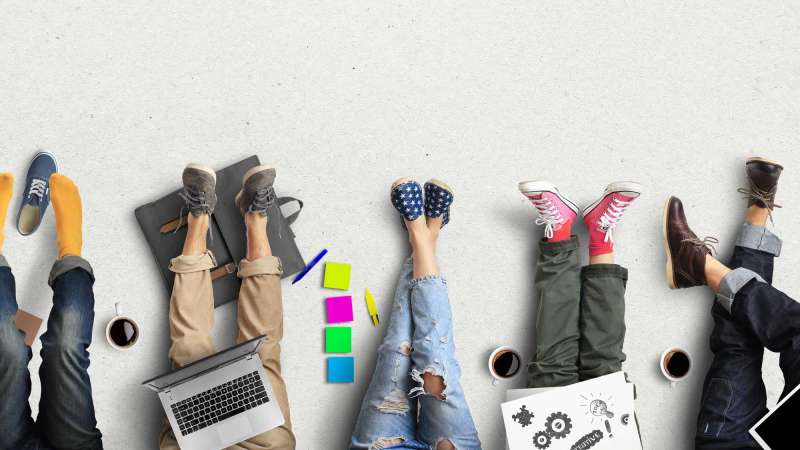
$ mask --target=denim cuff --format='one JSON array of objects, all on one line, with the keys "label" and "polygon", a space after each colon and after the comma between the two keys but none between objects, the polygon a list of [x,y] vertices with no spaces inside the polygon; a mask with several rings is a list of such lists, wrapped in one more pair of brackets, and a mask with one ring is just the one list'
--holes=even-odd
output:
[{"label": "denim cuff", "polygon": [[429,275],[421,277],[412,279],[410,283],[411,289],[419,284],[434,284],[439,283],[445,285],[447,284],[445,277],[440,275],[439,276],[433,275]]},{"label": "denim cuff", "polygon": [[172,259],[171,258],[169,270],[175,273],[185,273],[200,272],[205,270],[209,270],[217,266],[217,263],[211,251],[206,251],[205,253],[198,255],[181,255]]},{"label": "denim cuff", "polygon": [[719,303],[730,313],[735,296],[744,286],[754,279],[760,282],[766,282],[759,274],[745,268],[737,268],[726,274],[720,282],[719,291],[716,296]]},{"label": "denim cuff", "polygon": [[540,250],[543,254],[554,255],[564,252],[577,250],[579,246],[578,236],[572,235],[569,240],[555,241],[555,242],[544,240],[540,241]]},{"label": "denim cuff", "polygon": [[736,246],[758,250],[771,254],[779,257],[782,246],[782,241],[777,235],[770,231],[765,227],[744,223],[738,236],[735,243]]},{"label": "denim cuff", "polygon": [[0,267],[10,267],[5,257],[1,254],[0,255]]},{"label": "denim cuff", "polygon": [[52,287],[56,279],[61,275],[71,270],[78,268],[82,269],[88,273],[93,283],[94,283],[95,279],[92,268],[88,261],[81,257],[69,255],[59,259],[55,262],[51,270],[48,280],[49,287]]},{"label": "denim cuff", "polygon": [[622,279],[624,281],[628,281],[628,270],[620,265],[614,264],[591,264],[582,267],[581,274],[581,279],[583,280],[587,278],[610,277],[614,277]]}]

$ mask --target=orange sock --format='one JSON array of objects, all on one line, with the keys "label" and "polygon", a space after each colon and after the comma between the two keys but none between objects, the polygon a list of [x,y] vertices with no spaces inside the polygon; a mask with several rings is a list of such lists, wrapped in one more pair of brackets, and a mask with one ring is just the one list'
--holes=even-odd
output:
[{"label": "orange sock", "polygon": [[69,255],[80,256],[82,247],[82,211],[80,195],[77,186],[67,176],[56,173],[50,176],[49,184],[51,197],[55,212],[57,237],[59,252],[59,258]]},{"label": "orange sock", "polygon": [[4,239],[4,228],[8,206],[13,192],[13,183],[14,179],[12,174],[8,173],[0,173],[0,255],[2,251]]}]

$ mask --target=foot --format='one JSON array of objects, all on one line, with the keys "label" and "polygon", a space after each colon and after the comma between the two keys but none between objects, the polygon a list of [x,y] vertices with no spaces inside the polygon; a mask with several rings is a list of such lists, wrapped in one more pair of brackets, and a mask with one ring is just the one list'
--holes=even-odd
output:
[{"label": "foot", "polygon": [[9,204],[13,191],[13,183],[14,179],[12,174],[8,173],[0,173],[0,254],[2,254],[4,239],[4,225]]},{"label": "foot", "polygon": [[776,207],[781,207],[775,204],[775,197],[777,190],[778,181],[783,169],[783,166],[773,161],[758,157],[747,159],[746,166],[746,170],[749,188],[740,188],[738,191],[746,195],[748,202],[748,206],[756,205],[762,208],[766,208],[771,211]]},{"label": "foot", "polygon": [[236,196],[235,200],[235,204],[245,217],[249,213],[253,213],[261,217],[266,217],[268,208],[274,205],[276,201],[276,196],[273,186],[276,175],[276,169],[268,166],[261,165],[249,169],[244,175],[242,183],[242,188]]},{"label": "foot", "polygon": [[55,159],[50,153],[42,151],[36,154],[31,162],[27,173],[25,187],[17,220],[18,231],[25,236],[34,233],[39,227],[50,202],[49,181],[51,175],[57,172],[57,167]]},{"label": "foot", "polygon": [[669,287],[673,289],[705,285],[707,284],[705,272],[706,257],[712,253],[712,245],[718,241],[713,238],[698,239],[697,235],[690,229],[685,216],[682,202],[672,195],[666,202],[663,215],[663,232],[665,248],[667,258],[666,273]]},{"label": "foot", "polygon": [[595,256],[613,252],[613,231],[620,222],[627,208],[642,193],[642,186],[634,182],[616,182],[608,185],[599,199],[598,199],[583,210],[583,220],[587,227],[589,238],[589,256]]},{"label": "foot", "polygon": [[519,183],[519,191],[526,196],[536,209],[539,215],[535,224],[545,226],[544,235],[547,240],[552,241],[566,240],[570,238],[571,227],[577,217],[579,210],[575,204],[561,194],[553,184],[545,181],[525,181]]},{"label": "foot", "polygon": [[61,174],[55,173],[50,177],[49,182],[56,220],[56,228],[59,253],[59,258],[66,256],[80,256],[82,249],[82,208],[79,190],[72,180]]},{"label": "foot", "polygon": [[450,207],[454,200],[453,190],[445,183],[436,179],[432,179],[424,184],[425,199],[424,197],[425,216],[431,222],[440,221],[440,228],[449,223],[450,215]]},{"label": "foot", "polygon": [[188,164],[184,170],[182,177],[184,191],[179,195],[182,197],[189,212],[196,217],[203,214],[212,215],[217,202],[217,196],[215,191],[216,185],[216,175],[214,171],[208,167],[197,164]]},{"label": "foot", "polygon": [[391,202],[395,208],[406,221],[414,221],[423,215],[423,198],[422,189],[417,182],[408,177],[397,179],[392,185],[390,195]]}]

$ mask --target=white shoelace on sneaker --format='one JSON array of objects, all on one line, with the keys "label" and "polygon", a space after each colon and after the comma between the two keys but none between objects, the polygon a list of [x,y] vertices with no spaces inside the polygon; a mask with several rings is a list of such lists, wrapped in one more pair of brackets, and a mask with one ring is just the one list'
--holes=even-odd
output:
[{"label": "white shoelace on sneaker", "polygon": [[601,216],[598,221],[598,231],[605,231],[604,242],[613,242],[613,230],[619,223],[626,209],[631,203],[631,201],[624,201],[618,198],[613,198],[605,212]]},{"label": "white shoelace on sneaker", "polygon": [[535,222],[538,225],[545,225],[544,235],[547,239],[551,239],[553,237],[554,231],[560,229],[565,220],[554,204],[547,197],[541,197],[537,199],[528,198],[536,209],[539,215]]},{"label": "white shoelace on sneaker", "polygon": [[29,190],[28,195],[30,197],[34,196],[38,197],[39,201],[41,202],[47,190],[47,182],[44,180],[33,178],[31,182],[31,186]]}]

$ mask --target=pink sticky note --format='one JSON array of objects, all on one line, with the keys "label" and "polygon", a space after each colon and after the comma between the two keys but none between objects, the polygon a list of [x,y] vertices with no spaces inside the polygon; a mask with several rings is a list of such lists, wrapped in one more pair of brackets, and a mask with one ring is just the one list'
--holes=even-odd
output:
[{"label": "pink sticky note", "polygon": [[327,319],[328,323],[353,322],[353,317],[352,296],[340,296],[338,297],[330,297],[326,299],[327,313]]}]

